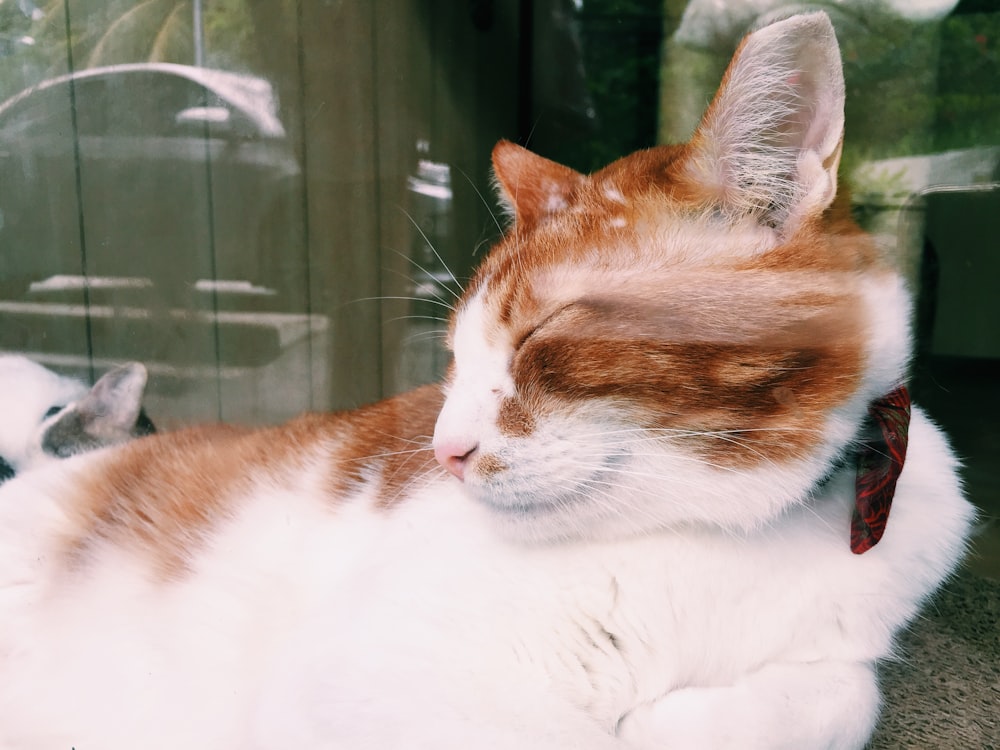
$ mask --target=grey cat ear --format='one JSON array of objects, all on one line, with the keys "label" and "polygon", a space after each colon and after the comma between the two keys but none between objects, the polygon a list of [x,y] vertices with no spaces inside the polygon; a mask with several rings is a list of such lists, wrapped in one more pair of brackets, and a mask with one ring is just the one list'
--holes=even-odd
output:
[{"label": "grey cat ear", "polygon": [[141,404],[148,376],[145,366],[138,363],[130,363],[115,368],[102,376],[88,393],[60,413],[46,429],[42,437],[42,447],[44,452],[54,456],[65,457],[126,441],[137,436],[154,432],[152,424],[143,413]]},{"label": "grey cat ear", "polygon": [[517,229],[530,228],[548,215],[558,212],[569,205],[572,195],[585,180],[585,176],[569,168],[535,154],[511,142],[503,140],[495,146],[492,155],[494,174],[499,196],[506,210],[513,218]]},{"label": "grey cat ear", "polygon": [[833,26],[824,12],[797,16],[769,25],[745,37],[724,76],[722,87],[707,111],[691,143],[693,152],[687,168],[693,181],[710,189],[713,201],[732,219],[749,217],[780,230],[793,231],[804,219],[822,212],[835,198],[844,124],[844,84],[840,54]]},{"label": "grey cat ear", "polygon": [[148,377],[146,368],[140,363],[133,362],[113,368],[103,375],[88,393],[76,403],[75,408],[87,433],[98,439],[118,439],[119,434],[124,438],[130,434],[139,418],[142,407],[142,400]]}]

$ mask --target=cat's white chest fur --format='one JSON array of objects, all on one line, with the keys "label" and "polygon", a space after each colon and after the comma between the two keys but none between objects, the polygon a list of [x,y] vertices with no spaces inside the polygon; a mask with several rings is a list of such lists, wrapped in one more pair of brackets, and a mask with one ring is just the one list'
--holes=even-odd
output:
[{"label": "cat's white chest fur", "polygon": [[[830,681],[805,697],[807,709],[845,722],[843,746],[850,746],[870,723],[870,683],[853,681],[855,669],[866,675],[871,661],[889,652],[892,632],[912,616],[928,584],[957,558],[972,515],[954,480],[953,460],[939,433],[918,410],[913,426],[914,464],[901,481],[891,529],[877,549],[858,557],[846,543],[854,481],[850,471],[835,479],[810,505],[793,510],[773,529],[742,537],[694,528],[616,542],[575,543],[534,548],[500,540],[472,499],[445,487],[431,487],[372,537],[343,541],[359,576],[336,585],[354,604],[346,611],[319,603],[279,661],[278,675],[268,689],[262,722],[273,721],[274,738],[288,732],[285,709],[313,711],[317,737],[339,737],[343,747],[407,746],[395,730],[420,726],[427,747],[460,747],[473,735],[486,747],[528,746],[504,736],[503,727],[523,721],[542,746],[592,746],[593,737],[563,713],[568,705],[581,709],[602,731],[627,737],[635,747],[655,747],[685,727],[674,715],[665,730],[653,708],[666,696],[685,696],[685,689],[728,688],[750,677],[746,706],[734,703],[740,714],[759,712],[762,726],[789,718],[775,715],[775,696],[754,693],[751,681],[774,665],[831,665]],[[757,736],[750,725],[735,726],[722,715],[720,721],[736,740],[732,747],[807,747],[810,736],[788,731],[785,745],[766,728]],[[856,705],[860,715],[846,719],[837,710]],[[538,736],[539,727],[550,727],[552,737]],[[298,717],[290,726],[309,726]],[[793,678],[786,689],[800,689]]]},{"label": "cat's white chest fur", "polygon": [[[830,679],[818,688],[787,681],[787,691],[803,690],[804,706],[789,705],[788,712],[827,713],[846,724],[831,747],[851,746],[869,727],[873,685],[865,679],[872,661],[889,652],[892,633],[912,616],[930,582],[957,559],[972,515],[954,479],[952,457],[936,429],[917,411],[913,425],[914,463],[901,481],[890,534],[870,554],[852,555],[847,538],[853,488],[852,472],[836,477],[810,505],[792,510],[774,529],[738,538],[723,532],[693,528],[618,542],[580,543],[533,548],[499,540],[470,498],[436,486],[390,521],[391,530],[360,540],[359,577],[337,584],[354,604],[347,610],[319,605],[284,653],[261,720],[274,721],[274,738],[288,731],[283,708],[311,710],[319,720],[316,736],[338,736],[344,747],[406,746],[394,728],[420,726],[427,747],[460,747],[473,735],[485,747],[526,747],[524,736],[512,743],[502,728],[524,722],[541,747],[592,746],[593,736],[563,713],[568,705],[581,709],[602,731],[626,737],[637,747],[662,747],[665,738],[684,737],[685,721],[655,714],[674,696],[684,701],[685,689],[730,689],[748,679],[746,704],[732,703],[745,725],[720,710],[719,722],[735,741],[719,747],[809,747],[813,736],[788,729],[782,742],[768,725],[788,721],[770,693],[755,694],[753,679],[771,680],[770,665],[830,665]],[[539,727],[549,727],[552,737],[538,736]],[[844,717],[842,711],[857,708],[858,716]]]}]

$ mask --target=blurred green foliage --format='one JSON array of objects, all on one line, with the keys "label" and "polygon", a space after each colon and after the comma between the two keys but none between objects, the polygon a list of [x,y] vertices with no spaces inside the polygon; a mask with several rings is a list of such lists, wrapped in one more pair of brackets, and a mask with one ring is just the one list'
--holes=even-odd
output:
[{"label": "blurred green foliage", "polygon": [[1000,144],[1000,60],[997,53],[1000,36],[1000,12],[954,15],[936,23],[910,23],[887,17],[868,22],[863,33],[841,36],[847,86],[845,168],[849,170],[862,161]]},{"label": "blurred green foliage", "polygon": [[585,0],[576,18],[586,76],[586,87],[596,113],[592,128],[578,132],[551,147],[545,156],[588,173],[629,152],[650,145],[655,141],[658,105],[658,85],[660,50],[663,33],[662,0]]},{"label": "blurred green foliage", "polygon": [[989,13],[971,13],[946,19],[941,28],[941,52],[938,75],[933,147],[935,151],[982,145],[1000,145],[1000,11]]},{"label": "blurred green foliage", "polygon": [[[848,170],[862,161],[1000,143],[1000,11],[964,13],[936,22],[912,22],[860,6],[857,13],[841,2],[830,8],[841,42],[847,86],[847,134],[843,166]],[[698,111],[684,114],[689,128],[693,127],[711,96],[738,38],[728,48],[689,50],[670,61],[684,68],[676,75],[679,82],[699,89],[682,102],[661,100],[660,75],[665,13],[678,4],[667,0],[585,0],[577,16],[589,91],[596,114],[597,127],[564,140],[545,155],[587,172],[631,151],[654,144],[660,108],[674,106],[696,107]],[[690,129],[675,138],[685,138]]]}]

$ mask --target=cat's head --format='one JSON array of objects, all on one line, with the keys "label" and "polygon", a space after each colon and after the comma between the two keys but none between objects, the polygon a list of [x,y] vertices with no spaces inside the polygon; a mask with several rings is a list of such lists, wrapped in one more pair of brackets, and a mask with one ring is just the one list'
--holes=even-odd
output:
[{"label": "cat's head", "polygon": [[437,458],[494,514],[499,524],[519,538],[549,539],[617,535],[694,522],[747,530],[768,522],[791,503],[801,502],[855,435],[870,401],[890,390],[904,374],[909,348],[909,298],[897,274],[883,266],[869,239],[833,206],[843,130],[844,86],[836,38],[824,13],[795,16],[750,34],[734,56],[718,93],[689,143],[634,153],[587,177],[503,141],[493,152],[496,179],[514,224],[478,270],[453,317],[450,339],[454,360],[433,441]]},{"label": "cat's head", "polygon": [[0,482],[55,458],[64,458],[154,432],[155,428],[142,408],[142,399],[147,379],[146,367],[138,363],[131,363],[112,368],[89,389],[78,380],[60,375],[25,357],[18,355],[2,355],[0,359],[0,459]]}]

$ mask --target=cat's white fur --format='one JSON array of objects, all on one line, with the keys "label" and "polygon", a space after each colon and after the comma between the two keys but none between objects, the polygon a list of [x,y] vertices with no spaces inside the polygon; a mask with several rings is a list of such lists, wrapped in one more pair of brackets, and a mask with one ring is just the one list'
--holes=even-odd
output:
[{"label": "cat's white fur", "polygon": [[[302,446],[293,470],[248,473],[249,484],[174,579],[159,576],[140,548],[105,542],[89,550],[85,564],[69,565],[59,551],[78,528],[76,484],[97,465],[116,466],[118,448],[12,480],[0,489],[0,749],[11,750],[62,748],[224,750],[433,748],[437,750],[498,749],[861,748],[879,712],[875,662],[893,654],[893,636],[959,562],[974,512],[961,495],[954,457],[941,433],[918,408],[913,411],[909,452],[885,535],[871,551],[855,556],[848,543],[855,477],[848,466],[819,483],[859,424],[869,401],[897,383],[905,366],[907,295],[894,275],[862,282],[864,304],[874,309],[864,348],[868,366],[856,392],[828,416],[827,439],[806,458],[745,470],[697,464],[681,442],[642,436],[643,450],[621,435],[629,426],[614,402],[583,403],[541,419],[530,435],[513,438],[494,427],[502,395],[511,393],[510,345],[492,325],[481,293],[466,299],[454,328],[456,371],[437,425],[435,447],[443,463],[472,450],[487,450],[517,469],[488,487],[473,470],[461,481],[440,471],[411,486],[405,499],[386,508],[378,480],[361,483],[331,504],[326,469],[337,447],[322,441]],[[832,30],[826,17],[812,14],[762,31],[767,39],[819,39],[829,58]],[[815,191],[800,185],[763,231],[780,235]],[[804,150],[830,150],[831,138],[807,131]],[[810,185],[811,166],[797,173]]]},{"label": "cat's white fur", "polygon": [[21,355],[0,354],[0,455],[18,472],[45,458],[41,450],[42,425],[50,408],[64,406],[83,396],[87,391],[87,387],[77,380],[61,376]]}]

